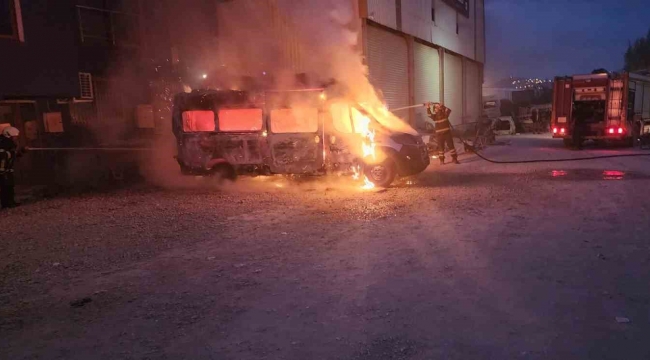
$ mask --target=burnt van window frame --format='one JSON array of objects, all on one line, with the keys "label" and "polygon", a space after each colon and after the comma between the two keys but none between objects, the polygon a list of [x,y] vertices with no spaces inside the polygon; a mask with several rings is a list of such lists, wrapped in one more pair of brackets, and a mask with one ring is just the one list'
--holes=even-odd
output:
[{"label": "burnt van window frame", "polygon": [[277,131],[277,129],[274,129],[273,111],[296,111],[301,108],[275,108],[269,109],[268,114],[268,123],[269,131],[273,134],[314,134],[318,133],[320,128],[319,124],[322,116],[319,108],[315,107],[303,107],[306,109],[314,110],[316,114],[315,123],[315,128],[312,132],[311,129],[308,131]]},{"label": "burnt van window frame", "polygon": [[[265,118],[264,109],[262,108],[251,106],[247,106],[245,107],[220,107],[214,110],[216,126],[216,132],[223,133],[256,133],[261,132],[265,130]],[[221,117],[220,113],[223,111],[235,111],[237,110],[259,110],[260,114],[260,124],[259,129],[232,130],[226,130],[222,129]]]}]

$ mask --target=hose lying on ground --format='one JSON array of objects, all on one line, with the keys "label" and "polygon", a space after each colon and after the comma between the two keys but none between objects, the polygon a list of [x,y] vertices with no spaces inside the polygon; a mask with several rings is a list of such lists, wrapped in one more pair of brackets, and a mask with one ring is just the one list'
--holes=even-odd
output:
[{"label": "hose lying on ground", "polygon": [[613,158],[634,157],[650,156],[650,153],[623,154],[613,155],[607,155],[587,157],[573,158],[551,159],[546,159],[510,161],[504,161],[494,160],[487,158],[474,149],[471,145],[464,143],[464,145],[468,147],[472,153],[476,155],[480,158],[488,162],[496,164],[517,164],[534,163],[557,162],[583,161],[590,160]]},{"label": "hose lying on ground", "polygon": [[[522,160],[493,160],[488,158],[483,155],[465,140],[461,136],[457,136],[457,137],[470,152],[473,153],[483,160],[495,164],[515,164],[538,163],[559,162],[582,161],[601,159],[615,158],[634,157],[639,157],[650,156],[650,153],[621,154],[613,155],[605,155],[586,157],[572,158],[550,159]],[[454,129],[452,125],[452,133]]]}]

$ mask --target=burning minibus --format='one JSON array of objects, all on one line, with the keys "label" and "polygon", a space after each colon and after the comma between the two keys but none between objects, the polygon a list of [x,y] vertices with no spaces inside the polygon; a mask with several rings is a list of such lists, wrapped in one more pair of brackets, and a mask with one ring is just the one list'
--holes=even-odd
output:
[{"label": "burning minibus", "polygon": [[177,141],[177,161],[183,174],[211,176],[233,180],[240,175],[272,175],[276,174],[321,175],[336,173],[362,179],[368,184],[387,188],[397,176],[408,176],[420,173],[430,164],[426,145],[414,130],[384,108],[350,101],[342,97],[329,98],[326,89],[310,89],[249,91],[227,90],[199,90],[175,95],[172,113],[172,129]]}]

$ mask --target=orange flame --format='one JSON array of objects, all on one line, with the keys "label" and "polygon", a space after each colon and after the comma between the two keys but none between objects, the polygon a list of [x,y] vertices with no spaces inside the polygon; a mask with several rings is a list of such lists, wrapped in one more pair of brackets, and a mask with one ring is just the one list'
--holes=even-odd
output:
[{"label": "orange flame", "polygon": [[[376,154],[375,131],[370,128],[371,120],[366,116],[359,114],[359,120],[357,124],[358,128],[357,130],[363,138],[362,143],[362,155],[364,160],[369,159],[376,160],[377,154]],[[361,188],[365,190],[369,190],[375,188],[375,184],[370,181],[367,176],[364,176],[364,184]],[[353,178],[357,181],[360,177],[360,169],[356,169]]]},{"label": "orange flame", "polygon": [[375,184],[371,182],[370,182],[368,178],[364,176],[364,184],[361,188],[365,190],[375,189]]}]

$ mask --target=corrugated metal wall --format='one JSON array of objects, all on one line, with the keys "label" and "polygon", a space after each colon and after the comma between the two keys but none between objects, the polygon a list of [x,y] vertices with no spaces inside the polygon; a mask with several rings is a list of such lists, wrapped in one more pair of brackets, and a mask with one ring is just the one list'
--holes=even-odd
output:
[{"label": "corrugated metal wall", "polygon": [[431,15],[432,9],[432,0],[408,0],[401,3],[402,23],[402,31],[426,41],[431,42],[432,40],[432,29],[433,23]]},{"label": "corrugated metal wall", "polygon": [[485,63],[485,35],[484,0],[475,0],[476,12],[476,60],[481,63]]},{"label": "corrugated metal wall", "polygon": [[450,116],[450,120],[453,125],[457,125],[462,123],[463,115],[463,69],[462,58],[458,56],[449,53],[445,53],[443,66],[444,72],[444,104],[453,111]]},{"label": "corrugated metal wall", "polygon": [[476,122],[480,115],[480,105],[481,101],[480,90],[481,83],[479,77],[480,72],[479,69],[479,64],[470,60],[465,60],[463,65],[464,77],[464,86],[465,94],[464,103],[465,107],[464,118],[464,122],[467,123]]},{"label": "corrugated metal wall", "polygon": [[218,32],[220,37],[217,50],[220,63],[236,74],[250,75],[257,72],[278,70],[300,72],[304,70],[304,58],[299,39],[300,34],[296,30],[289,16],[280,7],[277,0],[259,0],[254,2],[238,1],[220,2],[217,8]]},{"label": "corrugated metal wall", "polygon": [[110,126],[111,124],[117,127],[124,126],[125,122],[133,121],[130,117],[129,107],[125,98],[125,93],[119,90],[124,88],[121,84],[119,80],[109,79],[93,78],[93,84],[95,91],[95,103],[97,119],[93,121],[97,121],[104,126]]},{"label": "corrugated metal wall", "polygon": [[391,109],[409,105],[409,87],[408,64],[408,47],[405,38],[374,26],[367,26],[366,30],[367,40],[367,62],[369,70],[370,80],[374,87],[381,91],[386,102]]},{"label": "corrugated metal wall", "polygon": [[[438,49],[419,43],[414,43],[413,52],[414,50],[414,99],[416,104],[432,101],[433,102],[440,102],[440,61]],[[416,128],[421,128],[427,115],[425,108],[417,108],[415,111],[415,124]]]},{"label": "corrugated metal wall", "polygon": [[294,25],[291,23],[291,19],[280,11],[277,4],[277,0],[267,0],[270,9],[273,34],[274,38],[278,40],[277,45],[278,43],[280,49],[282,62],[297,73],[303,71],[303,62],[300,41]]},{"label": "corrugated metal wall", "polygon": [[[395,0],[367,0],[367,10],[368,18],[376,22],[394,29],[397,29],[397,11],[396,4]],[[411,1],[413,0],[406,0]]]}]

